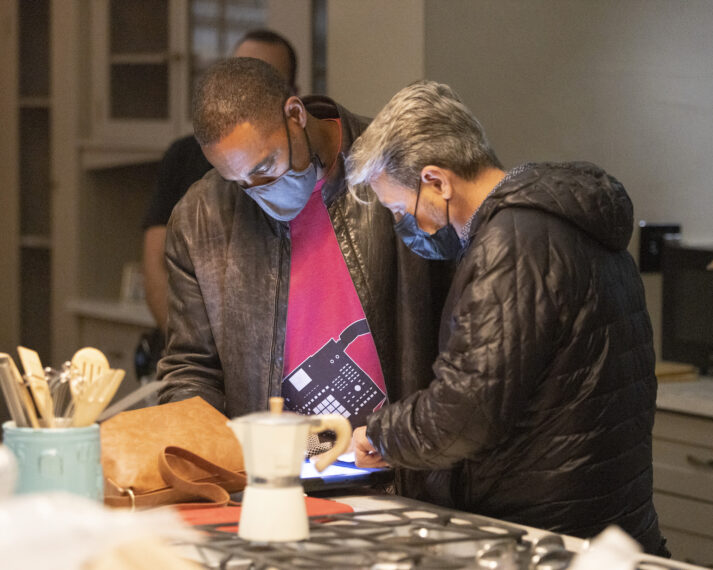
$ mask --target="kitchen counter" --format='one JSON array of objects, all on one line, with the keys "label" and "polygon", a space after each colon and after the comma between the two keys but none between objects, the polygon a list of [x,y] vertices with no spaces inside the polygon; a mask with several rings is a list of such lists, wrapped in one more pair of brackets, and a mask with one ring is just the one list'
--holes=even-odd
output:
[{"label": "kitchen counter", "polygon": [[700,416],[713,419],[713,377],[703,377],[697,381],[660,383],[658,387],[657,409]]},{"label": "kitchen counter", "polygon": [[713,379],[709,377],[693,381],[660,383],[658,387],[657,406],[653,435],[654,503],[656,507],[662,532],[668,541],[668,545],[675,558],[690,561],[704,567],[713,567]]}]

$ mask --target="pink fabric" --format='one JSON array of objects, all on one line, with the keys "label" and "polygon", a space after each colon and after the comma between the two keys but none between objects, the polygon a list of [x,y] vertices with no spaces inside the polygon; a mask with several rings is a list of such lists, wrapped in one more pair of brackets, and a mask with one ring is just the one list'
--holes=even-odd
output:
[{"label": "pink fabric", "polygon": [[[321,190],[324,183],[324,178],[317,183],[305,209],[290,223],[291,239],[291,265],[283,377],[287,376],[307,358],[316,352],[331,339],[337,340],[342,332],[350,325],[365,318],[364,312],[340,249],[327,211],[322,199]],[[357,337],[345,351],[374,382],[382,392],[386,393],[384,379],[371,333]]]}]

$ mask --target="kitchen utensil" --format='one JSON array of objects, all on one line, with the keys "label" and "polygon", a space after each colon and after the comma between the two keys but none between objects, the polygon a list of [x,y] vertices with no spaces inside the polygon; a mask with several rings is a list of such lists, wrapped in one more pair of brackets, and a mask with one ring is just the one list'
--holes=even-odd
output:
[{"label": "kitchen utensil", "polygon": [[33,375],[26,376],[28,384],[38,411],[44,422],[46,427],[55,427],[54,407],[48,384],[44,377],[37,377]]},{"label": "kitchen utensil", "polygon": [[301,465],[305,457],[308,435],[329,430],[336,432],[336,441],[332,449],[318,457],[315,466],[320,472],[336,460],[347,448],[351,440],[351,427],[347,419],[338,415],[320,415],[308,416],[282,411],[283,398],[270,398],[270,412],[259,412],[236,418],[228,422],[242,445],[248,479],[248,483],[243,494],[241,515],[239,523],[239,536],[247,540],[262,542],[304,540],[310,535],[303,490],[300,480]]},{"label": "kitchen utensil", "polygon": [[44,370],[39,355],[36,351],[22,346],[17,347],[18,354],[22,363],[30,390],[38,411],[45,423],[46,427],[54,427],[55,423],[54,418],[54,408],[49,388],[45,376]]},{"label": "kitchen utensil", "polygon": [[127,409],[158,391],[163,384],[161,381],[151,381],[138,388],[104,410],[97,419],[97,422],[102,422]]},{"label": "kitchen utensil", "polygon": [[96,348],[90,347],[84,347],[75,352],[71,360],[71,364],[78,368],[85,380],[90,382],[101,374],[105,370],[110,368],[109,361],[102,351]]},{"label": "kitchen utensil", "polygon": [[98,417],[113,397],[125,374],[124,370],[105,369],[97,378],[96,376],[92,382],[85,383],[83,389],[79,392],[75,398],[72,420],[72,425],[76,427],[81,427],[90,425],[95,422]]},{"label": "kitchen utensil", "polygon": [[103,404],[100,412],[104,410],[108,404],[112,400],[125,376],[125,371],[121,369],[115,369],[113,372],[113,376],[110,381],[106,385],[103,390],[99,395],[99,401]]},{"label": "kitchen utensil", "polygon": [[9,413],[18,426],[28,426],[32,423],[28,417],[31,409],[34,419],[33,427],[38,427],[33,404],[14,363],[11,357],[4,353],[0,353],[0,385]]},{"label": "kitchen utensil", "polygon": [[91,403],[95,401],[101,389],[96,384],[101,380],[102,386],[112,378],[103,374],[110,368],[108,360],[101,350],[93,347],[84,347],[75,352],[70,362],[75,374],[71,375],[70,384],[70,389],[73,401],[70,410],[72,417],[72,426],[88,425],[94,421],[87,421],[95,406]]},{"label": "kitchen utensil", "polygon": [[35,351],[22,346],[18,346],[17,350],[26,375],[29,375],[44,378],[44,371],[39,354]]},{"label": "kitchen utensil", "polygon": [[45,373],[54,405],[54,412],[55,418],[67,418],[71,417],[73,402],[70,386],[72,375],[77,373],[75,368],[72,367],[71,362],[64,362],[60,370],[46,369]]}]

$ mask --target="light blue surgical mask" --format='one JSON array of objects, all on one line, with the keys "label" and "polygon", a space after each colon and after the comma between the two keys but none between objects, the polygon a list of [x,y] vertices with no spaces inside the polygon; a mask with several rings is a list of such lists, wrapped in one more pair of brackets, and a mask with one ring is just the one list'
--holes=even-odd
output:
[{"label": "light blue surgical mask", "polygon": [[413,214],[406,213],[394,226],[395,232],[412,251],[422,257],[433,260],[450,260],[456,258],[461,248],[461,241],[455,229],[449,221],[449,200],[446,201],[446,225],[437,230],[434,234],[430,234],[419,227],[415,216],[417,210],[421,186],[419,181],[416,203]]},{"label": "light blue surgical mask", "polygon": [[287,135],[289,154],[289,167],[282,175],[268,183],[245,188],[245,192],[270,216],[277,220],[287,222],[292,220],[302,211],[309,199],[317,181],[317,168],[322,165],[318,155],[312,150],[306,129],[303,129],[305,136],[310,157],[310,164],[303,171],[295,171],[292,166],[292,146],[286,117],[285,119],[285,127]]}]

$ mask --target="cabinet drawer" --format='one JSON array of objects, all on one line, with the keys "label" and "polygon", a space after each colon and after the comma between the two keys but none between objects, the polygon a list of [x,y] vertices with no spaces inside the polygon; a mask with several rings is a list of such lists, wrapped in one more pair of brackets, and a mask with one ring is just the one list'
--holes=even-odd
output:
[{"label": "cabinet drawer", "polygon": [[685,498],[662,492],[654,491],[654,502],[659,518],[661,526],[686,532],[701,535],[713,539],[713,503],[692,499]]},{"label": "cabinet drawer", "polygon": [[713,568],[713,539],[694,534],[690,534],[676,529],[661,526],[662,533],[667,540],[667,545],[672,554],[673,559],[709,568]]},{"label": "cabinet drawer", "polygon": [[654,489],[665,491],[688,497],[698,498],[708,501],[713,501],[713,449],[658,439],[653,439]]},{"label": "cabinet drawer", "polygon": [[713,449],[713,419],[710,419],[673,412],[661,411],[656,412],[653,430],[653,435],[654,439],[662,439],[670,441],[676,441],[684,443]]}]

